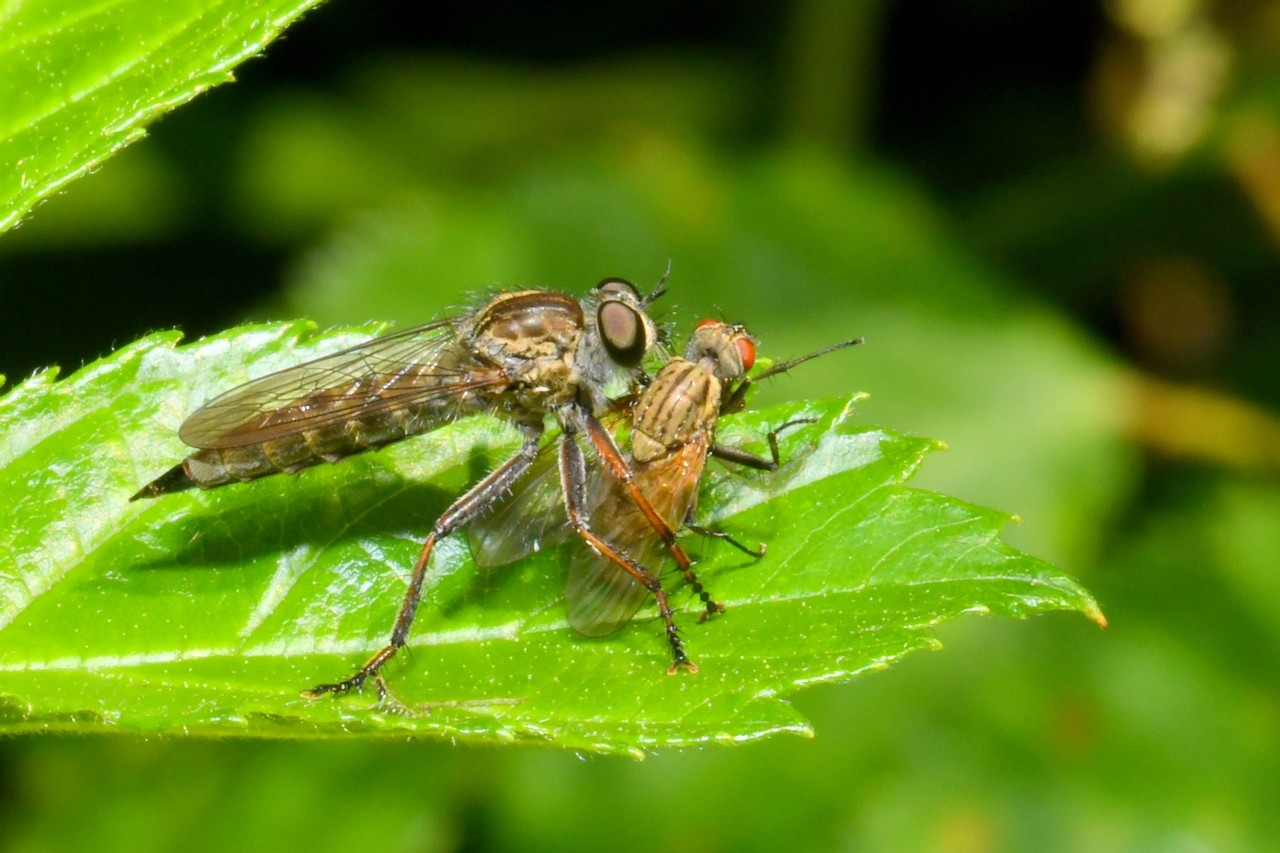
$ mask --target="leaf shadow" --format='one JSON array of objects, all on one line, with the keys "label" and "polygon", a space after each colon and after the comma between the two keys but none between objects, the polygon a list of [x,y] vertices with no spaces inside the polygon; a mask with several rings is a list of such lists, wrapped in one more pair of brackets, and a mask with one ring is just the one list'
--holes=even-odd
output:
[{"label": "leaf shadow", "polygon": [[[376,455],[307,471],[295,477],[275,476],[250,484],[230,485],[196,497],[190,512],[170,515],[154,531],[149,556],[131,561],[130,571],[161,572],[201,570],[258,570],[263,560],[302,549],[320,551],[393,536],[423,542],[440,514],[469,487],[493,469],[493,453],[483,446],[472,449],[456,465],[466,470],[465,485],[450,489],[434,481],[413,480]],[[565,570],[574,547],[587,547],[570,535],[534,566],[475,569],[442,586],[438,576],[432,606],[444,619],[486,600],[499,607],[528,594],[520,575],[540,574],[561,596],[543,598],[529,618],[561,606]],[[699,557],[707,572],[696,568],[714,597],[717,578],[727,580],[758,565],[758,560],[719,540],[697,537]],[[778,518],[754,518],[744,525],[724,518],[709,525],[754,548],[776,532]],[[663,560],[662,583],[668,593],[681,598],[694,595],[670,560]],[[760,488],[754,481],[761,473],[730,469],[740,487]],[[451,536],[466,543],[466,527]],[[779,472],[764,475],[763,482],[775,481]],[[407,573],[413,557],[408,557],[403,569]]]}]

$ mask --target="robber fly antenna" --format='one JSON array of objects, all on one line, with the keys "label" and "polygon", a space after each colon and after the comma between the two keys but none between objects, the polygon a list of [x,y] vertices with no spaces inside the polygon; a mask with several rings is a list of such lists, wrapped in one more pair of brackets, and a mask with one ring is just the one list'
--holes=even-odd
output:
[{"label": "robber fly antenna", "polygon": [[672,261],[669,259],[665,270],[659,281],[652,292],[641,300],[641,305],[646,308],[653,302],[666,293],[666,283],[672,271]]}]

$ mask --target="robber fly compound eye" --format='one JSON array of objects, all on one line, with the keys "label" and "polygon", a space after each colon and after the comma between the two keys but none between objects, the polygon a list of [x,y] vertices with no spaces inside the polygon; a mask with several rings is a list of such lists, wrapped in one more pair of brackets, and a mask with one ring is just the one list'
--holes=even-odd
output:
[{"label": "robber fly compound eye", "polygon": [[651,343],[648,329],[638,311],[625,303],[613,300],[604,302],[598,307],[597,320],[601,340],[607,353],[614,362],[623,367],[631,368],[639,365]]},{"label": "robber fly compound eye", "polygon": [[625,279],[617,278],[606,278],[599,283],[596,288],[604,298],[623,294],[635,300],[640,300],[641,296],[635,285]]}]

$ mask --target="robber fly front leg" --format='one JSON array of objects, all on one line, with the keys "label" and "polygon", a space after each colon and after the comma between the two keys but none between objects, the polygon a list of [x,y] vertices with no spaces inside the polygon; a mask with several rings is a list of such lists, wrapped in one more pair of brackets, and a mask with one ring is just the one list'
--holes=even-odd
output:
[{"label": "robber fly front leg", "polygon": [[693,590],[703,603],[705,614],[699,618],[704,619],[724,611],[724,606],[713,600],[704,588],[692,568],[692,561],[676,540],[676,533],[653,507],[649,500],[635,483],[634,473],[619,449],[612,436],[594,416],[588,416],[585,421],[587,435],[598,456],[627,492],[630,498],[662,541]]},{"label": "robber fly front leg", "polygon": [[590,527],[589,511],[586,505],[586,468],[584,456],[575,436],[576,430],[567,422],[560,440],[560,470],[566,509],[569,521],[574,530],[592,549],[624,570],[651,593],[657,602],[674,660],[668,671],[672,674],[683,668],[696,673],[697,667],[687,657],[665,592],[658,578],[621,551],[595,534]]}]

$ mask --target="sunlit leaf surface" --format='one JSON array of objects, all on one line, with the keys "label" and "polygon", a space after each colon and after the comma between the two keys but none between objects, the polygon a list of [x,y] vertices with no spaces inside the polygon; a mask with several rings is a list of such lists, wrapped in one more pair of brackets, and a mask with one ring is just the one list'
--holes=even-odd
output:
[{"label": "sunlit leaf surface", "polygon": [[11,2],[0,5],[0,232],[12,226],[36,203],[99,164],[116,151],[143,136],[147,124],[210,87],[230,80],[233,67],[259,52],[316,0],[119,0],[105,3],[94,0],[59,0],[55,2]]},{"label": "sunlit leaf surface", "polygon": [[768,542],[768,554],[757,561],[723,544],[690,540],[706,584],[729,609],[715,620],[697,623],[697,601],[669,575],[696,674],[666,675],[669,654],[652,607],[612,637],[585,639],[566,626],[561,599],[566,553],[551,550],[503,570],[478,571],[459,537],[438,548],[408,652],[387,669],[399,707],[380,706],[373,694],[307,702],[298,691],[343,676],[384,642],[420,543],[440,509],[515,443],[513,433],[492,418],[472,418],[385,450],[289,477],[133,503],[127,497],[182,456],[176,426],[202,401],[239,381],[364,339],[371,329],[315,334],[306,323],[243,328],[178,349],[171,333],[142,340],[60,382],[43,373],[0,398],[0,498],[10,510],[0,534],[0,728],[7,730],[131,730],[290,737],[395,732],[495,741],[522,740],[609,751],[752,739],[780,731],[809,733],[808,724],[783,698],[798,687],[885,667],[913,650],[935,646],[930,626],[968,612],[1017,616],[1068,608],[1102,621],[1093,599],[1063,573],[998,541],[1009,516],[903,485],[936,443],[864,424],[860,400],[796,403],[726,421],[721,442],[761,449],[768,427],[801,416],[818,421],[784,433],[784,468],[772,475],[713,467],[703,492],[701,515],[744,540]]}]

